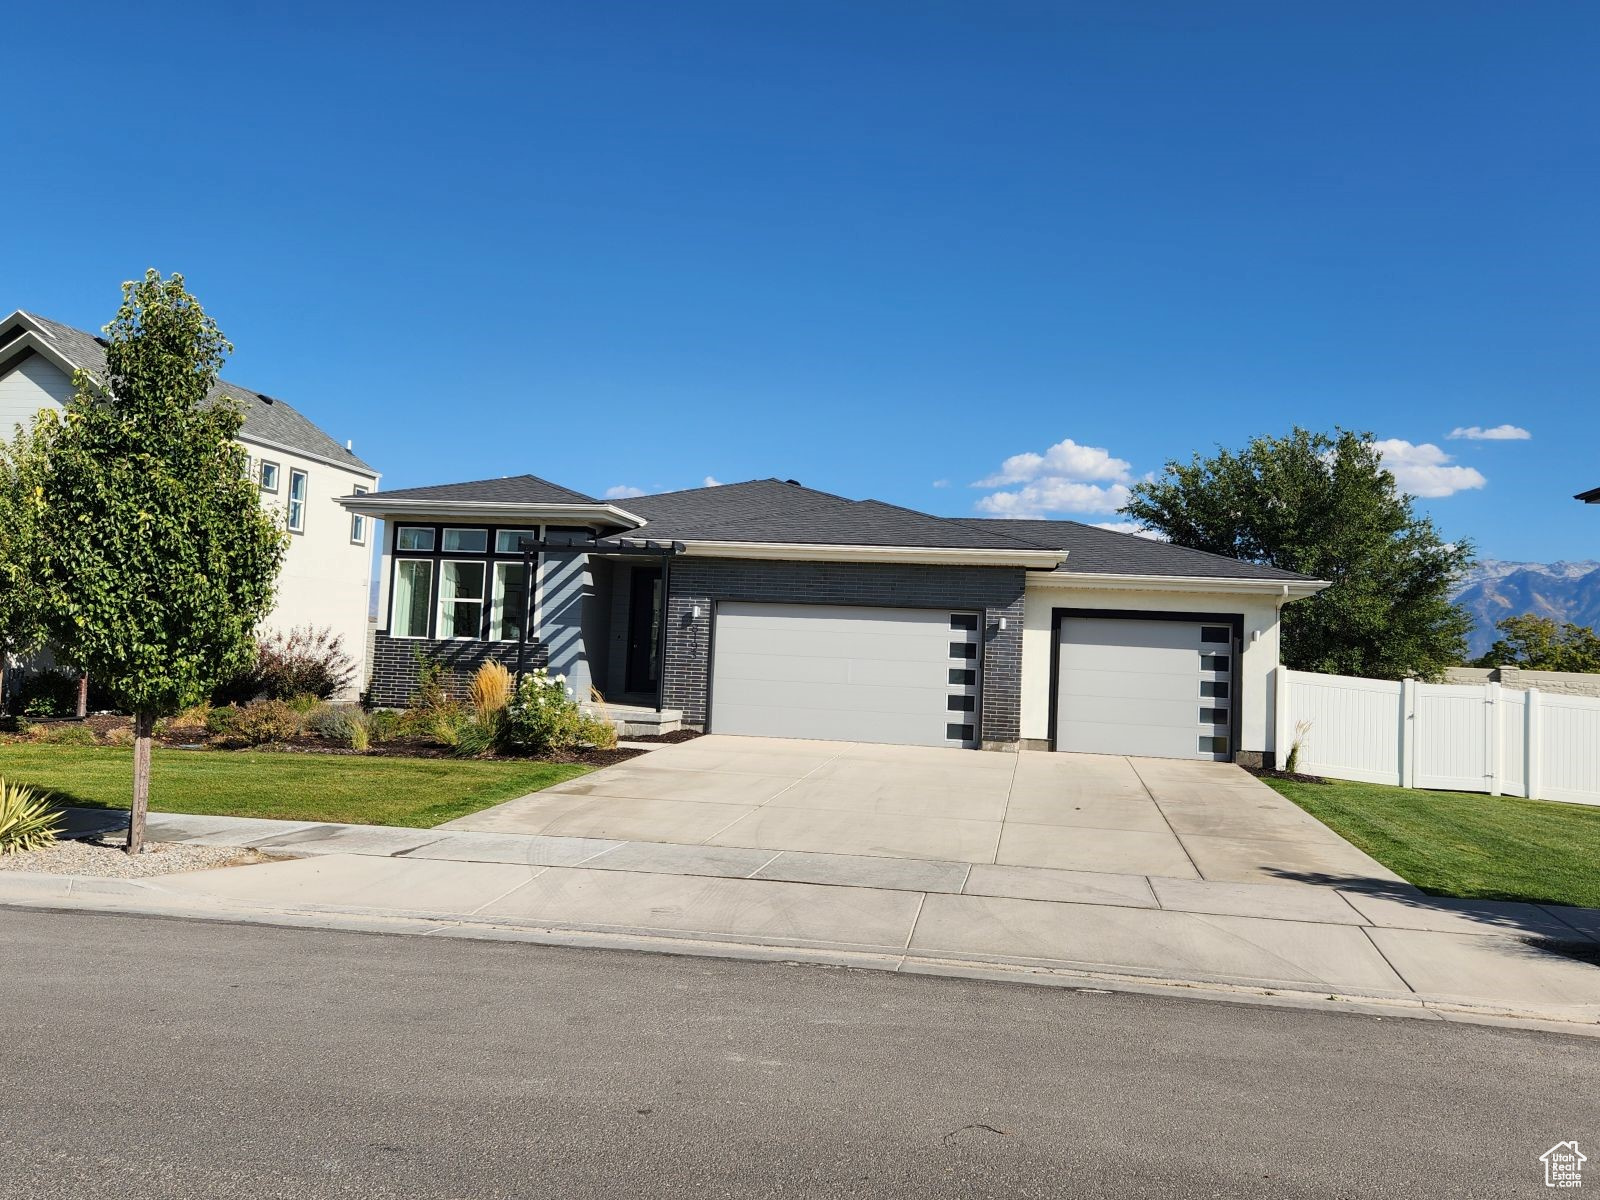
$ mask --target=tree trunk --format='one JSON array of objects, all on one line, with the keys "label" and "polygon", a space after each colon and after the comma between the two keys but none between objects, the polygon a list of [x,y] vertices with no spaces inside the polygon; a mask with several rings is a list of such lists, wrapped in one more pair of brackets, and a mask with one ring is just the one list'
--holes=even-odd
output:
[{"label": "tree trunk", "polygon": [[76,715],[79,719],[86,718],[88,705],[88,689],[89,681],[86,673],[80,675],[77,698]]},{"label": "tree trunk", "polygon": [[149,790],[152,739],[154,716],[148,712],[136,712],[134,720],[133,774],[133,792],[128,837],[126,849],[131,856],[142,852],[144,842]]}]

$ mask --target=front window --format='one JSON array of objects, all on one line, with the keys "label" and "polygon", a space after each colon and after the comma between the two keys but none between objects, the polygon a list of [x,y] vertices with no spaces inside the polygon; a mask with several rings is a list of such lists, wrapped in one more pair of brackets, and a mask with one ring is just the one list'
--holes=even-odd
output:
[{"label": "front window", "polygon": [[[350,539],[353,544],[365,545],[367,540],[366,529],[366,518],[363,514],[355,513],[351,515]],[[358,496],[368,494],[369,488],[358,485],[353,488],[353,494]]]},{"label": "front window", "polygon": [[481,637],[482,614],[484,602],[485,564],[481,562],[466,562],[448,561],[441,564],[439,599],[438,637],[444,639],[473,639]]},{"label": "front window", "polygon": [[520,641],[524,616],[527,610],[526,571],[522,562],[496,562],[494,570],[494,595],[491,619],[490,638],[497,641]]},{"label": "front window", "polygon": [[429,527],[413,527],[399,526],[396,533],[396,551],[432,552],[435,545],[435,531]]},{"label": "front window", "polygon": [[304,532],[305,528],[308,476],[306,472],[298,470],[291,470],[290,475],[288,503],[288,528],[294,532]]},{"label": "front window", "polygon": [[395,579],[393,609],[390,625],[391,634],[398,637],[425,638],[428,634],[429,613],[432,599],[433,563],[427,560],[400,560],[395,563]]},{"label": "front window", "polygon": [[279,486],[279,463],[263,460],[259,463],[258,472],[259,485],[264,492],[277,493]]},{"label": "front window", "polygon": [[536,530],[507,530],[503,529],[496,532],[496,554],[522,554],[521,543],[522,539],[537,540]]},{"label": "front window", "polygon": [[445,528],[443,532],[443,550],[448,553],[484,553],[487,549],[487,529]]}]

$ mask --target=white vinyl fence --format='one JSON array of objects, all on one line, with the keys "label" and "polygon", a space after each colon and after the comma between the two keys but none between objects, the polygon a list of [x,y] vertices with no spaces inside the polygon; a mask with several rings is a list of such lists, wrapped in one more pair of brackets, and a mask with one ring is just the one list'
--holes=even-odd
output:
[{"label": "white vinyl fence", "polygon": [[1280,766],[1297,740],[1301,746],[1297,769],[1305,773],[1414,788],[1482,792],[1600,805],[1600,699],[1507,689],[1496,682],[1478,686],[1381,681],[1278,669],[1276,673],[1276,743]]}]

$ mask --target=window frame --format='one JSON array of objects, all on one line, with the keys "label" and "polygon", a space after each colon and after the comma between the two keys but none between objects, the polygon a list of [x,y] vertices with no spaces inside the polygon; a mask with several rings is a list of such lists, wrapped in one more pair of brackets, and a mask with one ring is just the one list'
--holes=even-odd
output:
[{"label": "window frame", "polygon": [[[442,555],[469,556],[489,556],[491,541],[489,537],[489,526],[462,526],[446,525],[440,527],[436,543]],[[460,546],[452,547],[447,543],[451,534],[467,534],[480,532],[483,536],[483,547],[479,549],[464,548]]]},{"label": "window frame", "polygon": [[[429,525],[417,525],[397,524],[395,528],[394,550],[395,554],[422,555],[437,555],[438,538],[437,528]],[[409,531],[421,531],[429,534],[429,544],[425,547],[409,547],[401,545],[403,535]]]},{"label": "window frame", "polygon": [[[352,544],[364,546],[368,544],[367,529],[367,519],[365,515],[360,513],[351,513],[350,540]],[[366,485],[354,485],[353,494],[358,496],[369,494],[370,490]]]},{"label": "window frame", "polygon": [[[446,557],[442,555],[436,560],[438,565],[433,612],[434,640],[449,641],[487,641],[485,634],[485,621],[489,600],[488,586],[490,581],[488,571],[490,561],[488,557],[473,558]],[[443,581],[446,568],[452,566],[477,566],[480,570],[480,587],[483,594],[475,599],[454,599],[447,601],[443,593]],[[444,635],[443,607],[447,602],[453,605],[464,604],[476,604],[478,613],[477,632],[469,636]]]},{"label": "window frame", "polygon": [[[261,491],[275,495],[279,493],[281,481],[281,471],[279,462],[273,460],[259,459],[256,463],[254,472],[257,484]],[[273,483],[269,486],[263,477],[268,468],[271,468]]]},{"label": "window frame", "polygon": [[[304,534],[306,530],[309,495],[309,471],[291,467],[289,474],[289,482],[286,497],[286,526],[291,533]],[[297,501],[295,495],[295,484],[297,479],[302,483],[302,491]],[[295,518],[295,508],[298,503],[299,517],[297,522]]]},{"label": "window frame", "polygon": [[[502,568],[522,568],[525,564],[519,553],[517,557],[501,556],[490,559],[490,585],[488,631],[487,641],[499,644],[509,644],[517,642],[521,638],[500,636],[500,615],[504,606],[501,578]],[[536,561],[529,570],[529,578],[524,580],[523,588],[526,604],[524,612],[529,626],[536,626],[536,590],[528,586],[532,580],[537,578],[538,570]]]},{"label": "window frame", "polygon": [[[388,634],[391,638],[407,640],[431,640],[434,629],[434,611],[438,580],[437,559],[429,557],[394,558],[391,570],[391,592],[388,619]],[[429,568],[428,594],[425,598],[422,610],[425,616],[422,633],[397,633],[395,617],[398,588],[402,564],[421,563]]]}]

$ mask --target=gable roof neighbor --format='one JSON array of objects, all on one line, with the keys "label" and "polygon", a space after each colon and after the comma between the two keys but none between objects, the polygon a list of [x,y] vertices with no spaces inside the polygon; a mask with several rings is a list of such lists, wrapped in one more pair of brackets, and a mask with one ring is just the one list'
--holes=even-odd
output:
[{"label": "gable roof neighbor", "polygon": [[[220,379],[207,398],[213,400],[225,397],[237,402],[245,414],[241,437],[375,475],[377,471],[323,431],[291,405],[272,397]],[[27,351],[39,350],[69,371],[82,368],[102,379],[107,371],[104,338],[19,309],[0,324],[0,360],[7,358],[7,347],[16,342],[26,342]],[[27,340],[24,332],[32,332],[37,336]]]}]

